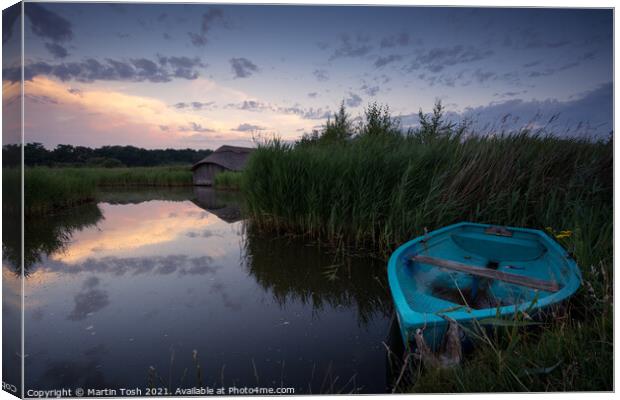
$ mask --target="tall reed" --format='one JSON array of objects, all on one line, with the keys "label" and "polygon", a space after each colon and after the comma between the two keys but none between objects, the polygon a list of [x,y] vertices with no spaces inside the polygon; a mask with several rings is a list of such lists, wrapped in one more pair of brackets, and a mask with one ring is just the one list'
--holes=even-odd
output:
[{"label": "tall reed", "polygon": [[[143,186],[156,187],[189,186],[192,182],[191,172],[188,166],[175,166],[173,167],[143,167],[121,168],[93,168],[85,167],[67,168],[27,167],[24,171],[24,210],[26,214],[35,214],[46,213],[59,208],[67,207],[96,199],[97,187],[128,187]],[[9,186],[13,188],[21,188],[19,168],[4,168],[3,175],[4,182],[12,182]],[[19,207],[20,198],[19,193],[13,193],[9,201],[5,201],[4,207],[15,208]]]},{"label": "tall reed", "polygon": [[462,220],[499,224],[574,231],[581,235],[588,235],[588,242],[597,243],[602,236],[609,239],[612,207],[612,142],[590,142],[586,140],[530,135],[525,132],[498,137],[466,137],[456,134],[430,137],[419,132],[406,136],[362,137],[349,141],[324,145],[296,146],[273,141],[259,147],[249,161],[243,184],[253,222],[265,229],[284,230],[332,241],[341,241],[358,246],[368,246],[388,252],[400,243],[422,233],[425,227],[430,230]]}]

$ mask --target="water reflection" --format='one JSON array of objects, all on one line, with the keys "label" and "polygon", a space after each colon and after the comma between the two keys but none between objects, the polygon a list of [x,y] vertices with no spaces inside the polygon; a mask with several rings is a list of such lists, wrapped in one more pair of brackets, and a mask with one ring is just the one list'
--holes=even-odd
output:
[{"label": "water reflection", "polygon": [[[75,232],[90,227],[94,227],[103,216],[98,206],[94,204],[86,204],[67,211],[44,217],[38,216],[25,218],[24,246],[24,274],[28,277],[32,266],[40,262],[42,258],[50,255],[63,253],[68,247]],[[3,216],[3,256],[5,261],[16,276],[21,276],[21,237],[19,233],[21,216],[12,214],[8,217],[6,212]]]},{"label": "water reflection", "polygon": [[254,234],[248,234],[246,244],[246,267],[260,285],[266,290],[271,292],[279,305],[285,308],[288,302],[300,302],[311,306],[316,314],[327,307],[336,308],[340,307],[355,308],[361,324],[366,324],[377,314],[388,317],[391,311],[391,304],[383,267],[383,263],[359,258],[345,258],[329,254],[326,250],[318,253],[316,246],[307,246],[289,239],[264,237]]},{"label": "water reflection", "polygon": [[[351,391],[382,392],[386,387],[385,357],[382,343],[388,330],[391,309],[382,267],[361,259],[338,261],[316,247],[247,233],[241,217],[242,203],[237,194],[202,190],[194,192],[185,189],[166,191],[103,192],[102,202],[32,224],[32,234],[27,238],[30,257],[26,287],[26,317],[27,387],[39,389],[62,387],[64,383],[93,388],[143,386],[154,376],[171,388],[197,385],[199,377],[204,385],[281,385],[297,387],[298,393]],[[196,360],[201,359],[201,376],[196,375]]]},{"label": "water reflection", "polygon": [[219,191],[217,192],[208,187],[200,186],[195,186],[193,194],[194,194],[193,203],[217,216],[222,220],[230,223],[242,220],[241,206],[241,202],[236,193],[232,192]]}]

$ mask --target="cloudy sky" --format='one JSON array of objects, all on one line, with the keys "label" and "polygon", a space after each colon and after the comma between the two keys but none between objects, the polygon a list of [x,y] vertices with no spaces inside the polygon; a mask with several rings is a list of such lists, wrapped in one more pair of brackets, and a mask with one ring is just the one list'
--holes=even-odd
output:
[{"label": "cloudy sky", "polygon": [[[290,140],[324,123],[343,100],[354,118],[370,102],[386,103],[405,126],[416,124],[418,109],[430,111],[434,102],[440,98],[454,120],[467,118],[478,131],[509,129],[529,124],[535,127],[546,126],[560,135],[608,135],[612,128],[612,10],[276,6],[157,4],[86,4],[26,3],[25,47],[26,105],[26,141],[40,141],[50,148],[60,143],[83,145],[129,144],[150,148],[172,147],[214,148],[224,143],[247,145],[256,137],[277,135]],[[20,69],[5,65],[3,87],[9,92]],[[5,15],[3,42],[12,36]]]}]

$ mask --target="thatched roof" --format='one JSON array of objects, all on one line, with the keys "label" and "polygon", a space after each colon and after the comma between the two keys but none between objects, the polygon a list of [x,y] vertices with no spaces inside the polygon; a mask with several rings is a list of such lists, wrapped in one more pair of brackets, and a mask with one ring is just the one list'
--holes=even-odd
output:
[{"label": "thatched roof", "polygon": [[240,171],[244,168],[251,153],[255,149],[251,148],[224,145],[215,150],[215,151],[205,158],[192,166],[192,170],[194,170],[202,164],[210,164],[208,163],[219,165],[227,169],[234,171]]}]

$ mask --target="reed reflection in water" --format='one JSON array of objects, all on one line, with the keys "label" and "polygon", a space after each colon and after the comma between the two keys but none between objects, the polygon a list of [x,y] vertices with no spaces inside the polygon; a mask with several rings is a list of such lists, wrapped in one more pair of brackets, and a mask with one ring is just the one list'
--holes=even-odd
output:
[{"label": "reed reflection in water", "polygon": [[[363,259],[340,260],[314,245],[248,233],[242,217],[243,200],[233,193],[217,193],[210,190],[177,189],[169,191],[131,191],[101,193],[101,203],[84,206],[31,225],[32,232],[27,238],[28,257],[26,289],[26,317],[27,388],[58,388],[67,384],[98,388],[145,386],[156,371],[159,384],[172,388],[202,385],[283,385],[296,387],[298,393],[356,391],[374,393],[386,391],[386,361],[382,343],[388,330],[391,308],[382,265]],[[201,375],[197,376],[194,354],[199,355]]]}]

